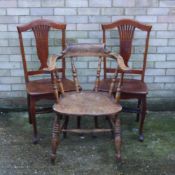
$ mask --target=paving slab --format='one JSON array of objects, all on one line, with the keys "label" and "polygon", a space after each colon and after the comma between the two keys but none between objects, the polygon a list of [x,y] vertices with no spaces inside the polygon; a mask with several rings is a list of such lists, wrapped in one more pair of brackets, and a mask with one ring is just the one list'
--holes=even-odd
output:
[{"label": "paving slab", "polygon": [[[145,122],[145,141],[142,143],[138,141],[138,124],[135,120],[135,115],[131,114],[121,113],[122,127],[122,137],[123,141],[122,148],[122,153],[123,159],[120,164],[115,162],[114,155],[114,141],[109,133],[103,134],[98,134],[95,139],[91,134],[85,135],[83,137],[76,134],[68,134],[68,138],[62,139],[57,154],[56,164],[52,166],[50,162],[51,142],[51,132],[54,115],[53,113],[40,115],[37,118],[40,140],[39,144],[33,145],[31,141],[32,129],[31,125],[28,122],[28,116],[27,112],[13,112],[5,113],[1,112],[0,117],[0,175],[69,175],[149,175],[175,175],[175,112],[149,112]],[[82,122],[82,127],[91,127],[92,123],[90,120],[85,118]],[[100,125],[106,125],[105,119],[100,119]],[[75,120],[71,120],[71,125],[75,125]]]}]

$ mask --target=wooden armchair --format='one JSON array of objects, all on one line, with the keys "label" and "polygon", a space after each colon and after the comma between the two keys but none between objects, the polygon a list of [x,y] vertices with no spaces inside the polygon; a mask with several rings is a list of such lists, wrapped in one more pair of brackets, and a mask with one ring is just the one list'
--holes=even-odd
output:
[{"label": "wooden armchair", "polygon": [[[118,31],[119,37],[119,49],[120,49],[119,53],[123,58],[126,65],[128,65],[129,60],[131,56],[133,44],[134,34],[136,30],[138,31],[146,34],[145,41],[143,37],[143,39],[145,46],[143,53],[143,60],[142,67],[139,69],[132,69],[130,72],[126,73],[122,73],[121,98],[122,99],[138,99],[138,104],[136,109],[127,109],[127,111],[132,112],[136,112],[137,114],[137,121],[140,121],[139,132],[139,140],[142,141],[144,140],[143,129],[144,122],[145,118],[147,105],[146,102],[146,98],[148,93],[148,89],[146,84],[144,81],[145,72],[147,59],[147,55],[149,43],[149,39],[150,33],[152,26],[143,24],[137,21],[129,19],[122,19],[108,24],[102,24],[103,36],[103,43],[106,44],[106,32],[109,30],[114,30]],[[104,56],[104,79],[100,81],[99,90],[104,91],[108,91],[110,86],[110,78],[107,77],[107,74],[115,71],[116,70],[108,67],[107,66],[107,60]],[[132,78],[130,79],[126,78],[125,74],[134,75],[140,75],[141,80]],[[120,69],[119,72],[121,72]]]},{"label": "wooden armchair", "polygon": [[[50,64],[49,69],[52,73],[52,78],[54,86],[55,92],[56,102],[53,107],[56,114],[53,126],[52,139],[52,149],[51,160],[53,164],[55,161],[57,148],[60,141],[59,137],[61,132],[89,133],[100,132],[109,132],[113,131],[115,134],[116,158],[117,160],[121,160],[121,153],[120,146],[121,148],[120,125],[120,120],[117,114],[121,111],[122,108],[119,103],[120,95],[120,89],[121,81],[118,81],[117,89],[115,99],[112,93],[118,76],[118,69],[117,66],[112,80],[108,92],[99,92],[98,86],[99,87],[101,67],[102,57],[109,57],[113,59],[119,64],[120,70],[125,72],[130,71],[128,67],[126,67],[121,56],[110,52],[107,52],[103,44],[77,44],[68,46],[62,53],[62,55],[57,58],[52,57],[51,66]],[[77,70],[74,63],[74,57],[81,57],[82,60],[85,57],[95,57],[99,58],[96,79],[93,91],[80,91],[79,88],[80,87],[77,74]],[[96,116],[100,117],[104,116],[108,116],[111,124],[112,128],[94,128],[96,129],[66,128],[64,127],[66,121],[61,121],[59,117],[63,115],[74,117],[81,116],[81,118],[86,117],[92,117]],[[64,86],[56,71],[56,63],[53,63],[58,59],[62,59],[63,57],[66,59],[71,59],[72,71],[73,78],[76,90],[76,92],[69,92],[65,93]],[[60,97],[58,91],[62,92]]]},{"label": "wooden armchair", "polygon": [[[54,99],[54,93],[52,83],[50,77],[46,78],[40,78],[36,80],[31,80],[31,76],[32,77],[36,75],[42,75],[51,73],[46,71],[48,67],[49,45],[49,33],[50,33],[52,29],[57,32],[58,36],[60,31],[61,35],[61,49],[63,50],[65,47],[65,36],[66,24],[62,24],[48,20],[43,19],[39,19],[31,22],[27,24],[20,26],[17,27],[18,32],[19,36],[20,47],[22,58],[24,74],[26,86],[27,95],[27,99],[29,118],[29,123],[33,125],[33,143],[37,143],[38,141],[37,131],[36,114],[41,113],[47,112],[51,112],[53,108],[44,108],[41,110],[37,110],[36,107],[36,102],[40,100],[47,99]],[[34,38],[36,43],[36,54],[40,64],[40,66],[38,70],[29,70],[28,62],[26,59],[25,49],[24,45],[23,36],[25,33],[30,32],[34,34]],[[67,79],[66,80],[65,71],[66,66],[65,59],[63,58],[61,59],[61,63],[62,67],[55,70],[62,73],[62,81],[64,85],[65,89],[65,91],[70,91],[75,90],[73,82]],[[59,53],[59,49],[55,52]]]}]

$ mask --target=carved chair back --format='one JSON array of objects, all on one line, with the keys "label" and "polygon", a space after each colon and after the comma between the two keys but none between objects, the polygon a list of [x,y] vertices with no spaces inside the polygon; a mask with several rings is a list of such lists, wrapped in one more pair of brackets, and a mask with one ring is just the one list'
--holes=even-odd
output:
[{"label": "carved chair back", "polygon": [[[146,25],[134,20],[128,19],[122,19],[109,24],[102,24],[103,36],[103,43],[106,43],[106,31],[109,30],[118,30],[119,38],[120,42],[119,46],[120,50],[119,52],[120,54],[123,58],[126,65],[128,66],[128,62],[131,56],[134,34],[136,30],[146,32],[145,45],[143,56],[143,65],[141,69],[131,71],[130,73],[135,74],[141,75],[141,80],[144,81],[145,70],[146,66],[147,56],[148,46],[151,27],[150,25]],[[114,71],[112,68],[107,68],[106,59],[105,57],[104,60],[104,78],[106,78],[108,72],[109,73],[110,73]]]},{"label": "carved chair back", "polygon": [[[48,41],[49,35],[49,31],[52,29],[61,31],[62,34],[61,39],[61,43],[62,51],[65,47],[65,36],[66,24],[62,24],[54,22],[49,20],[44,19],[40,19],[31,22],[22,26],[19,26],[17,27],[19,36],[20,46],[21,53],[22,57],[24,72],[25,77],[25,81],[28,82],[29,80],[29,76],[41,74],[46,73],[42,70],[48,67],[47,62],[48,61],[49,49]],[[36,44],[36,50],[38,59],[40,63],[40,66],[38,70],[28,70],[27,65],[25,50],[24,48],[23,33],[28,31],[32,31],[33,32]],[[62,69],[61,67],[58,71],[62,72],[62,76],[65,77],[65,61],[63,57],[62,62]]]}]

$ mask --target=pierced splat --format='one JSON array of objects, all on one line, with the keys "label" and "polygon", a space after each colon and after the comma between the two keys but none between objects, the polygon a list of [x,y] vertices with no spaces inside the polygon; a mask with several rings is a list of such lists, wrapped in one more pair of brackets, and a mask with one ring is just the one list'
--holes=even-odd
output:
[{"label": "pierced splat", "polygon": [[124,59],[125,64],[128,65],[128,62],[131,55],[132,43],[133,38],[135,29],[135,27],[131,25],[129,25],[125,24],[127,25],[122,25],[118,26],[118,30],[120,38],[120,53],[121,55]]},{"label": "pierced splat", "polygon": [[41,69],[49,67],[47,66],[48,52],[48,34],[50,27],[46,25],[37,25],[39,26],[35,26],[31,29],[33,30],[36,42],[37,54],[40,61],[40,65],[41,64],[39,69],[41,70]]}]

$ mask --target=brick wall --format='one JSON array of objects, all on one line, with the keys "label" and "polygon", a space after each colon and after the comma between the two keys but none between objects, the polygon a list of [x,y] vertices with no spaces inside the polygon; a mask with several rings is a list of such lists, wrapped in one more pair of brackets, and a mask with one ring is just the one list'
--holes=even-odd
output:
[{"label": "brick wall", "polygon": [[[34,0],[0,0],[0,98],[25,96],[25,89],[23,73],[17,33],[16,28],[17,25],[23,24],[35,19],[42,18],[50,19],[55,21],[67,23],[67,36],[68,42],[87,43],[97,43],[101,42],[102,35],[100,25],[102,23],[106,23],[123,18],[129,18],[138,20],[153,25],[151,35],[146,74],[146,81],[149,87],[149,97],[155,97],[166,98],[175,97],[175,0]],[[89,88],[88,83],[94,81],[94,67],[97,63],[90,59],[86,59],[83,61],[79,61],[77,66],[80,66],[80,80],[86,88]],[[31,67],[36,67],[36,58],[33,47],[33,40],[30,40],[26,35],[25,42],[27,49],[28,60],[30,63]],[[140,53],[140,48],[143,44],[142,39],[143,36],[138,34],[136,37],[133,59],[130,65],[133,67],[139,67],[139,62],[136,58]],[[118,39],[115,34],[111,32],[109,35],[108,46],[117,51],[118,47]],[[57,41],[51,47],[50,54],[56,52],[55,48]],[[86,70],[89,66],[91,70]]]}]

